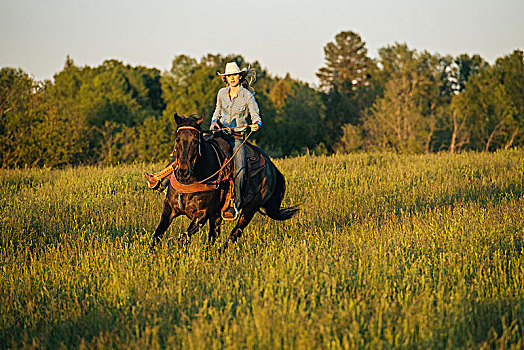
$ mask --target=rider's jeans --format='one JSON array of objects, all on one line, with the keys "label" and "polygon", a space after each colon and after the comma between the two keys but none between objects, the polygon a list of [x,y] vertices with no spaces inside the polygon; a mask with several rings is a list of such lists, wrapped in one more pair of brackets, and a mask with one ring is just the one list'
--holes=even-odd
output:
[{"label": "rider's jeans", "polygon": [[[233,159],[234,165],[234,182],[235,186],[234,191],[234,199],[235,205],[239,210],[241,204],[244,185],[245,184],[246,168],[245,145],[242,145],[240,149]],[[245,138],[236,136],[231,136],[226,138],[234,154]]]}]

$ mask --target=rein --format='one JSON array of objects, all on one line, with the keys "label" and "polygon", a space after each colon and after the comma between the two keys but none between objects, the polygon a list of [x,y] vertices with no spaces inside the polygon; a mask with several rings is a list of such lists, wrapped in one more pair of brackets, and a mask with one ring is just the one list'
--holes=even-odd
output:
[{"label": "rein", "polygon": [[[224,170],[229,163],[233,160],[235,156],[239,151],[241,147],[245,144],[253,132],[251,128],[250,131],[243,141],[237,149],[227,161],[214,173],[208,177],[204,179],[187,186],[201,185],[204,186],[214,186],[212,185],[202,184],[207,181]],[[212,133],[218,131],[227,130],[231,130],[239,127],[229,127],[211,130],[209,131],[202,131],[194,127],[188,126],[182,126],[177,129],[177,132],[184,129],[197,131],[199,133]],[[205,189],[202,189],[203,191],[207,191],[217,189],[215,188],[205,187]],[[173,150],[172,155],[175,153],[176,149],[176,143]],[[216,186],[221,181],[218,179],[215,184]],[[199,137],[199,154],[200,152],[200,135]],[[173,175],[178,184],[178,180],[176,180],[176,176]]]},{"label": "rein", "polygon": [[217,171],[207,178],[196,183],[202,183],[208,180],[213,177],[217,174],[221,172],[234,158],[234,156],[238,153],[240,149],[247,141],[247,140],[253,132],[253,130],[250,130],[249,134],[246,136],[244,140],[233,154]]}]

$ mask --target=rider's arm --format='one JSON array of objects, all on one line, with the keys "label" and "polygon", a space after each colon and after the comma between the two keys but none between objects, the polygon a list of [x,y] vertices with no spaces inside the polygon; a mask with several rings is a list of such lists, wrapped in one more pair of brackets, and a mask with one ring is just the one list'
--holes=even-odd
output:
[{"label": "rider's arm", "polygon": [[216,107],[212,117],[211,123],[211,127],[213,127],[213,124],[216,124],[220,118],[221,117],[222,105],[220,95],[220,90],[218,94],[217,93],[217,98]]},{"label": "rider's arm", "polygon": [[251,120],[253,124],[257,124],[260,127],[262,125],[262,121],[260,116],[259,109],[258,105],[255,99],[254,95],[251,94],[247,102],[248,109],[251,116]]}]

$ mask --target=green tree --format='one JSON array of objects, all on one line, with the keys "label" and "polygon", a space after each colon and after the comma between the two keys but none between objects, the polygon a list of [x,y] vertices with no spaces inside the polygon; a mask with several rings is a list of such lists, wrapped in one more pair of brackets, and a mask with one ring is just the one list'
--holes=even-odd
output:
[{"label": "green tree", "polygon": [[81,113],[88,124],[100,127],[107,121],[112,121],[129,125],[142,122],[149,115],[160,115],[164,107],[161,95],[160,71],[141,67],[132,67],[115,60],[107,60],[101,65],[93,69],[85,68],[88,70],[85,75],[78,95],[77,102]]},{"label": "green tree", "polygon": [[40,95],[38,94],[39,86],[37,82],[31,77],[20,69],[5,67],[0,70],[0,158],[2,167],[12,167],[21,166],[25,164],[33,164],[38,153],[33,126],[38,120],[38,116],[35,112],[35,105],[37,105]]},{"label": "green tree", "polygon": [[416,102],[414,95],[417,81],[413,79],[408,69],[405,74],[401,74],[389,80],[385,88],[384,97],[378,99],[366,115],[364,121],[363,125],[369,148],[392,149],[398,152],[404,153],[423,152],[427,133],[424,127],[424,121],[421,108]]},{"label": "green tree", "polygon": [[347,92],[355,90],[359,87],[367,84],[370,77],[370,70],[373,64],[372,60],[367,55],[367,49],[359,34],[352,31],[342,31],[335,36],[334,42],[330,42],[324,47],[324,51],[326,63],[317,73],[322,88],[329,90],[336,89],[343,92]]},{"label": "green tree", "polygon": [[322,102],[326,109],[326,118],[324,122],[322,139],[329,149],[333,150],[334,146],[343,135],[343,126],[347,124],[356,125],[361,125],[361,116],[365,108],[359,104],[359,100],[354,94],[347,94],[335,89],[322,95]]},{"label": "green tree", "polygon": [[173,116],[175,112],[181,115],[200,114],[204,113],[207,117],[208,124],[215,107],[218,90],[225,85],[217,75],[217,71],[222,71],[226,62],[235,61],[241,68],[244,64],[243,57],[237,56],[229,56],[223,57],[219,55],[214,55],[208,54],[199,62],[185,55],[177,56],[173,61],[171,71],[163,77],[162,82],[163,97],[166,102],[166,107],[164,114],[166,117]]},{"label": "green tree", "polygon": [[269,98],[275,107],[279,109],[283,108],[288,97],[294,97],[294,92],[292,88],[291,79],[288,75],[286,78],[279,81],[275,84],[269,93]]},{"label": "green tree", "polygon": [[[117,134],[121,132],[124,126],[133,127],[142,123],[146,118],[158,116],[163,112],[165,105],[162,98],[161,77],[160,71],[140,66],[133,67],[116,60],[106,60],[99,66],[94,68],[88,67],[81,68],[74,65],[72,59],[68,57],[62,71],[55,75],[53,84],[48,87],[48,99],[60,108],[50,109],[63,124],[77,124],[82,131],[82,137],[77,140],[86,149],[83,155],[83,162],[99,162],[112,163],[116,153],[111,145],[117,140]],[[61,111],[68,111],[68,116],[59,115]]]},{"label": "green tree", "polygon": [[72,103],[60,103],[50,92],[52,85],[51,81],[42,82],[36,82],[24,72],[10,68],[4,68],[0,74],[1,98],[1,130],[0,135],[2,147],[2,167],[14,167],[26,165],[55,167],[70,164],[82,163],[84,152],[87,148],[87,143],[82,143],[84,136],[84,130],[81,124],[76,123],[77,111]]},{"label": "green tree", "polygon": [[354,125],[349,123],[342,126],[342,135],[340,139],[333,145],[333,148],[336,153],[347,153],[360,150],[364,144],[364,139],[362,131],[362,127],[359,125]]},{"label": "green tree", "polygon": [[441,79],[450,63],[449,58],[431,54],[427,52],[418,53],[414,50],[410,50],[405,44],[396,44],[379,50],[380,58],[379,64],[383,68],[379,75],[385,80],[384,87],[384,96],[377,99],[365,116],[363,124],[363,131],[366,138],[367,147],[376,148],[389,148],[401,152],[432,152],[432,141],[436,126],[438,117],[449,102],[449,94],[443,93],[446,83]]},{"label": "green tree", "polygon": [[470,57],[468,54],[461,54],[454,60],[454,64],[451,69],[450,75],[450,79],[453,83],[452,87],[452,91],[458,93],[464,91],[466,84],[470,77],[470,76],[478,74],[480,71],[488,66],[487,62],[480,56],[476,54]]},{"label": "green tree", "polygon": [[39,105],[35,107],[38,110],[41,117],[39,122],[34,124],[40,151],[37,164],[52,167],[68,165],[77,165],[86,162],[89,151],[89,144],[87,136],[89,130],[84,123],[82,123],[78,110],[74,104],[70,100],[57,101],[54,97],[48,90],[52,83],[46,81],[41,92],[42,96]]},{"label": "green tree", "polygon": [[504,146],[514,139],[513,135],[519,130],[517,119],[518,112],[510,96],[507,92],[504,84],[500,83],[493,67],[488,67],[470,79],[467,83],[464,91],[453,98],[453,108],[458,118],[466,123],[469,147],[473,149],[488,151]]},{"label": "green tree", "polygon": [[[450,102],[448,107],[441,111],[438,121],[436,136],[439,146],[438,150],[447,149],[452,153],[457,152],[468,145],[470,138],[470,129],[467,118],[464,118],[464,113],[459,113],[456,107],[456,103]],[[479,55],[470,56],[466,54],[462,54],[452,60],[451,64],[447,68],[444,73],[443,80],[444,84],[443,95],[452,99],[457,95],[463,92],[469,78],[479,73],[482,69],[486,68],[487,64]]]},{"label": "green tree", "polygon": [[448,56],[442,56],[425,51],[416,55],[416,71],[417,81],[415,95],[415,100],[417,104],[421,109],[421,113],[423,117],[423,126],[426,136],[424,147],[424,151],[428,153],[441,148],[441,141],[438,136],[439,126],[441,119],[448,115],[449,108],[451,101],[452,92],[450,89],[448,73],[453,61],[452,57]]},{"label": "green tree", "polygon": [[502,85],[515,110],[513,117],[514,124],[508,132],[508,136],[505,142],[505,148],[510,147],[513,145],[524,145],[524,56],[522,50],[515,50],[514,52],[501,58],[497,59],[493,68],[496,80]]},{"label": "green tree", "polygon": [[326,64],[316,73],[320,81],[321,90],[325,92],[322,98],[326,111],[326,117],[324,124],[323,142],[331,149],[343,135],[343,125],[348,124],[357,125],[361,123],[361,116],[363,111],[372,105],[376,95],[380,89],[376,84],[377,66],[367,55],[367,49],[359,34],[351,31],[342,31],[335,36],[334,42],[329,42],[324,48]]},{"label": "green tree", "polygon": [[322,102],[320,93],[310,88],[307,84],[292,80],[288,80],[287,83],[291,89],[276,112],[277,127],[276,134],[279,135],[279,145],[282,149],[284,154],[289,155],[295,153],[300,153],[305,149],[324,149],[322,138],[324,130],[323,125],[325,121],[325,108]]}]

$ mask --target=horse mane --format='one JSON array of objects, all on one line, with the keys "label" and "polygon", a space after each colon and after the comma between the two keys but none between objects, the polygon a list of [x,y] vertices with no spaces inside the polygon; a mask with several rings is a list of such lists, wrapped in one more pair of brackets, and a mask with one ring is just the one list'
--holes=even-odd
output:
[{"label": "horse mane", "polygon": [[[190,115],[186,118],[189,122],[192,122],[193,124],[197,124],[197,120],[201,117],[198,114],[194,113]],[[197,125],[191,125],[189,126],[193,126],[197,127]],[[198,124],[198,128],[200,128],[200,124]]]}]

